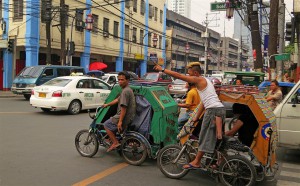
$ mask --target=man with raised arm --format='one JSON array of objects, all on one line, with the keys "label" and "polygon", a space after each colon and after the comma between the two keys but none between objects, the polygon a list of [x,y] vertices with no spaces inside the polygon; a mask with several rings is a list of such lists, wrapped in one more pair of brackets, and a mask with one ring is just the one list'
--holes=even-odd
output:
[{"label": "man with raised arm", "polygon": [[[200,168],[201,159],[205,153],[213,153],[217,142],[217,139],[222,140],[222,122],[225,118],[225,109],[223,105],[219,99],[217,94],[212,83],[208,79],[201,76],[201,68],[199,62],[190,63],[187,67],[188,68],[189,76],[182,74],[166,69],[157,64],[154,66],[154,70],[163,72],[169,75],[187,82],[195,84],[205,110],[205,112],[199,136],[199,145],[198,152],[196,157],[193,161],[188,164],[183,166],[184,169],[195,169]],[[198,121],[199,116],[202,109],[199,109],[199,113],[197,113],[193,121]]]}]

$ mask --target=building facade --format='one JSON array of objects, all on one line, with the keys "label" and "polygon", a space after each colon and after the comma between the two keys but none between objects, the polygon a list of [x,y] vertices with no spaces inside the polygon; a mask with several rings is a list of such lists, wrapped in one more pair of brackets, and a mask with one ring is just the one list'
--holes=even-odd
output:
[{"label": "building facade", "polygon": [[[206,40],[205,36],[205,32],[206,28],[202,25],[195,22],[187,18],[172,11],[168,10],[167,13],[167,44],[166,48],[167,52],[167,67],[173,70],[184,73],[186,65],[190,62],[200,61],[204,69],[205,44]],[[209,73],[213,70],[219,70],[219,54],[220,34],[212,30],[208,29],[207,48],[207,72]]]},{"label": "building facade", "polygon": [[168,10],[170,10],[177,13],[190,19],[191,19],[191,0],[167,0],[168,6]]},{"label": "building facade", "polygon": [[[68,0],[65,5],[66,15],[65,34],[66,47],[64,50],[68,55],[67,48],[67,41],[71,41],[75,43],[75,53],[67,60],[67,65],[82,66],[88,71],[89,64],[93,62],[100,61],[106,63],[108,68],[103,71],[115,71],[130,70],[142,75],[152,68],[154,64],[149,61],[150,54],[155,54],[159,63],[165,66],[166,12],[167,8],[164,1],[148,0],[118,1],[120,0],[96,2],[89,0]],[[51,24],[50,28],[51,42],[51,60],[50,64],[63,65],[60,57],[62,52],[61,45],[61,31],[60,16],[61,8],[59,0],[44,0],[40,1],[32,0],[2,0],[2,16],[6,26],[0,33],[2,35],[0,43],[2,53],[0,61],[3,63],[4,74],[0,74],[0,81],[3,81],[3,85],[0,89],[9,89],[13,78],[24,66],[42,65],[46,63],[47,44],[49,43],[46,38],[46,23],[44,19],[47,2],[51,2]],[[94,21],[92,30],[86,30],[84,25],[88,14],[91,14]],[[7,41],[13,41],[14,45],[13,51],[9,51]]]}]

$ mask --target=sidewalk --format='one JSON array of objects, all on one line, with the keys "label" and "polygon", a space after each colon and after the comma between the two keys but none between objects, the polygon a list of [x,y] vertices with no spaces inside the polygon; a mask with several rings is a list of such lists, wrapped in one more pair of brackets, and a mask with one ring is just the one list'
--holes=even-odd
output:
[{"label": "sidewalk", "polygon": [[14,97],[21,96],[23,95],[18,95],[14,94],[10,91],[1,91],[0,89],[0,98],[5,98]]}]

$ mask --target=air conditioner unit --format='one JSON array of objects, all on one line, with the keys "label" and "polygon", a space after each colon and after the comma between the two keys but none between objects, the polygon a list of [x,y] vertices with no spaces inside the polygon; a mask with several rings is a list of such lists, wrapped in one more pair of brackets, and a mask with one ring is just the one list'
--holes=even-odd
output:
[{"label": "air conditioner unit", "polygon": [[103,37],[109,37],[109,33],[107,32],[103,32]]}]

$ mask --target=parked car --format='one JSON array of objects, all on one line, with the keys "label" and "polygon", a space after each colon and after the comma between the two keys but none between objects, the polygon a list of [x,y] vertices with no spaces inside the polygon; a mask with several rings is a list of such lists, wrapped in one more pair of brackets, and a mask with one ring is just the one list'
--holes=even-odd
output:
[{"label": "parked car", "polygon": [[46,112],[57,110],[65,110],[72,114],[78,114],[81,110],[88,109],[94,109],[103,104],[110,92],[111,87],[103,81],[97,78],[82,76],[67,76],[55,78],[51,80],[40,86],[34,87],[31,93],[30,103],[33,107],[37,107]]},{"label": "parked car", "polygon": [[151,72],[147,73],[138,80],[131,81],[135,84],[153,85],[158,86],[164,86],[168,91],[168,87],[173,81],[173,79],[168,75],[164,73],[160,72]]},{"label": "parked car", "polygon": [[205,77],[208,79],[212,82],[213,85],[221,85],[222,83],[218,78],[214,77]]},{"label": "parked car", "polygon": [[22,95],[26,98],[25,99],[29,100],[31,95],[31,91],[33,87],[41,85],[46,82],[54,78],[62,76],[69,76],[73,70],[77,73],[82,75],[85,73],[83,67],[73,66],[67,66],[45,65],[42,65],[38,66],[33,66],[25,67],[18,75],[14,80],[12,84],[11,91],[15,94],[24,94]]},{"label": "parked car", "polygon": [[186,82],[182,80],[178,79],[174,80],[171,84],[168,85],[168,91],[171,96],[178,95],[178,96],[182,95],[181,96],[185,95],[188,89],[186,86]]}]

